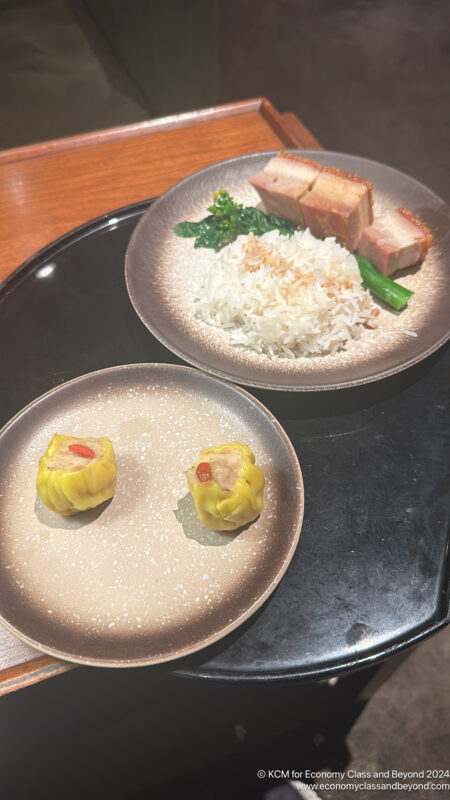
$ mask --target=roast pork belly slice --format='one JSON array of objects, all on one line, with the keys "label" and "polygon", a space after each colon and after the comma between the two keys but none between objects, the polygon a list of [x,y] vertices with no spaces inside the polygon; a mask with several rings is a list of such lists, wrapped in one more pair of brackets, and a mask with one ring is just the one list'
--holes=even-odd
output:
[{"label": "roast pork belly slice", "polygon": [[320,173],[311,189],[300,198],[300,205],[302,209],[306,225],[314,236],[322,239],[328,236],[333,236],[350,251],[355,251],[363,229],[370,225],[373,219],[372,206],[372,183],[358,176],[328,166]]},{"label": "roast pork belly slice", "polygon": [[390,275],[399,270],[413,266],[423,260],[432,242],[432,236],[428,229],[405,209],[401,207],[375,220],[373,224],[362,232],[361,238],[358,246],[358,254],[367,259],[383,274]]},{"label": "roast pork belly slice", "polygon": [[277,156],[271,159],[263,170],[248,180],[258,192],[263,203],[266,213],[271,213],[289,220],[299,227],[305,227],[304,217],[299,202],[300,197],[311,187],[323,168],[319,165],[308,159],[280,152]]}]

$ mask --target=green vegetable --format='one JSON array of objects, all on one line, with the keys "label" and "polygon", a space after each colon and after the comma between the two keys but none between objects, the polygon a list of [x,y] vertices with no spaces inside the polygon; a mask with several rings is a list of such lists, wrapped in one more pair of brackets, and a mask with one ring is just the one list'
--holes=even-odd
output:
[{"label": "green vegetable", "polygon": [[413,292],[398,284],[386,276],[378,272],[368,260],[359,256],[355,255],[363,282],[364,288],[368,288],[376,297],[382,300],[387,304],[397,310],[401,310],[407,303]]},{"label": "green vegetable", "polygon": [[238,235],[253,233],[258,236],[271,230],[278,230],[281,235],[292,235],[295,230],[295,225],[288,221],[270,214],[266,215],[258,209],[237,204],[224,189],[214,193],[214,203],[208,209],[210,215],[198,222],[182,222],[175,225],[174,232],[181,237],[195,237],[195,248],[210,248],[218,250],[236,239]]}]

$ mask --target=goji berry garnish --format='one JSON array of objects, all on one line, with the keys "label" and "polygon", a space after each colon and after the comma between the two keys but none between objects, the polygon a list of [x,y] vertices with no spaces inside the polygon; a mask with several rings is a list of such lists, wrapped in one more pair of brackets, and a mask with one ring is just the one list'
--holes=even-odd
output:
[{"label": "goji berry garnish", "polygon": [[197,466],[196,471],[196,475],[200,482],[206,482],[212,480],[212,475],[210,465],[208,462],[200,462]]},{"label": "goji berry garnish", "polygon": [[68,446],[68,449],[72,452],[84,458],[91,459],[95,457],[95,452],[91,448],[76,443]]}]

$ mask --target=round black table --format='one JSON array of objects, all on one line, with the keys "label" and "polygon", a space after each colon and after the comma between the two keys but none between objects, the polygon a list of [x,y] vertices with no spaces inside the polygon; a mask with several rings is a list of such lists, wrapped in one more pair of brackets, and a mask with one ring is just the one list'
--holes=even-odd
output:
[{"label": "round black table", "polygon": [[[448,401],[450,354],[446,346],[416,366],[382,381],[346,390],[312,393],[282,393],[251,390],[280,420],[298,453],[305,484],[305,516],[299,545],[283,581],[262,609],[230,636],[196,655],[151,669],[164,670],[185,677],[227,681],[317,680],[347,670],[373,664],[430,635],[449,622],[448,595],[449,571],[448,443],[449,429]],[[135,314],[127,295],[123,270],[125,251],[133,229],[149,203],[145,202],[111,213],[64,236],[26,262],[0,288],[1,425],[34,398],[66,380],[107,366],[143,362],[183,363],[150,334]]]}]

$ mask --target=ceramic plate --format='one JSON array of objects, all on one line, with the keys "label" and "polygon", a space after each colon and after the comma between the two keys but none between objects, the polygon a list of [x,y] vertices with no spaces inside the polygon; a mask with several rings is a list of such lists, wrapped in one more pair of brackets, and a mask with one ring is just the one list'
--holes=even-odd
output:
[{"label": "ceramic plate", "polygon": [[[0,615],[5,626],[31,645],[60,658],[92,665],[126,666],[156,663],[189,654],[223,637],[250,616],[271,594],[288,566],[298,542],[303,514],[303,484],[297,457],[287,437],[275,418],[245,391],[187,367],[154,364],[110,368],[77,378],[42,396],[17,415],[0,433]],[[199,451],[206,446],[235,441],[248,443],[266,477],[265,502],[261,517],[237,534],[212,532],[198,521],[183,472],[197,460]],[[36,498],[35,482],[38,462],[54,432],[82,436],[108,436],[113,442],[119,471],[114,499],[96,509],[66,518],[48,511]]]},{"label": "ceramic plate", "polygon": [[195,318],[194,300],[210,250],[194,250],[193,239],[180,239],[173,232],[174,224],[184,220],[198,220],[205,216],[214,191],[224,188],[238,201],[248,205],[259,204],[257,193],[247,182],[248,177],[262,169],[274,152],[253,154],[231,159],[208,167],[190,176],[174,186],[153,204],[143,217],[133,234],[126,256],[126,278],[129,295],[137,313],[152,333],[172,351],[190,363],[218,376],[247,385],[278,390],[316,390],[337,388],[365,383],[391,375],[423,359],[446,341],[449,336],[450,277],[448,253],[450,249],[450,211],[443,201],[427,188],[408,176],[384,165],[363,158],[324,151],[291,151],[309,157],[325,165],[331,165],[362,176],[372,181],[374,190],[374,210],[376,216],[402,204],[427,225],[433,234],[434,243],[422,267],[401,272],[398,281],[415,292],[404,311],[396,312],[380,306],[379,328],[375,331],[364,330],[361,338],[336,355],[293,359],[269,358],[229,344],[225,332],[207,325]]}]

